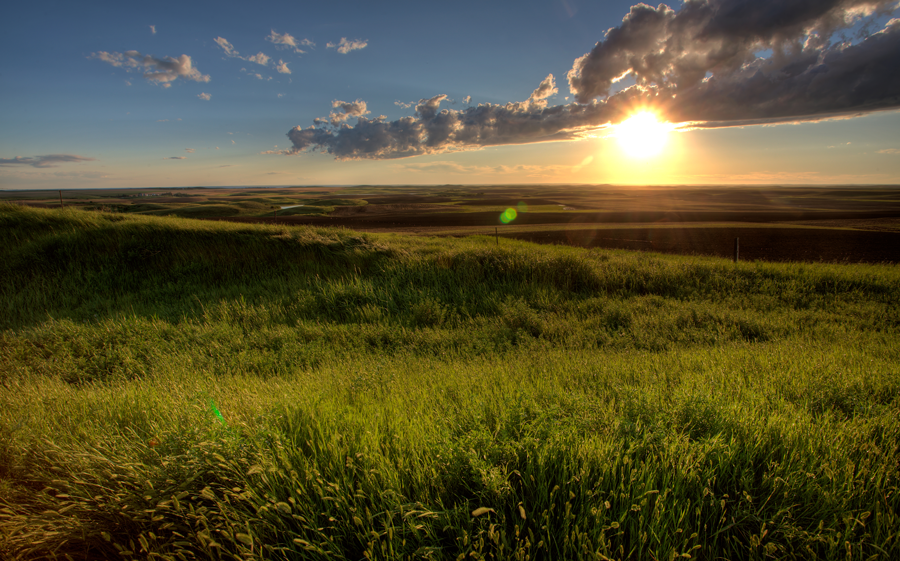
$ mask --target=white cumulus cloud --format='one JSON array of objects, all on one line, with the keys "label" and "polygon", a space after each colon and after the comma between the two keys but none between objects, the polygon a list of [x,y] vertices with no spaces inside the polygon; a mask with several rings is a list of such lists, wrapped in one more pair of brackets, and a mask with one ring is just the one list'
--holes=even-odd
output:
[{"label": "white cumulus cloud", "polygon": [[207,93],[201,93],[197,95],[198,98],[202,100],[206,100],[207,101],[211,99],[211,94]]},{"label": "white cumulus cloud", "polygon": [[280,73],[287,74],[291,74],[291,72],[288,67],[286,63],[279,59],[278,63],[276,66],[276,70]]}]

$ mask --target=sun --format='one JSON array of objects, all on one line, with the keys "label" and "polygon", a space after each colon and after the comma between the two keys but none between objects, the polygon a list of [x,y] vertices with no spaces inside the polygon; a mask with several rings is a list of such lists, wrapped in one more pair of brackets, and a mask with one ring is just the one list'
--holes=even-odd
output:
[{"label": "sun", "polygon": [[660,122],[655,114],[649,111],[643,111],[633,115],[621,123],[614,126],[615,130],[614,135],[623,149],[630,157],[642,159],[658,155],[667,143],[668,134],[671,129],[671,124]]}]

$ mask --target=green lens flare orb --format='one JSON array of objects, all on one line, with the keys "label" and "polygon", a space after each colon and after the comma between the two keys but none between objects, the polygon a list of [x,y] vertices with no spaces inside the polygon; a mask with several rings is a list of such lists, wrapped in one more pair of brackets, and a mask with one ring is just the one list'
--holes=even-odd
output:
[{"label": "green lens flare orb", "polygon": [[209,399],[209,404],[212,411],[218,420],[224,424],[225,424],[225,422],[224,418],[215,403],[212,399]]},{"label": "green lens flare orb", "polygon": [[508,208],[501,214],[500,219],[504,224],[508,224],[514,220],[517,216],[517,211],[512,208]]}]

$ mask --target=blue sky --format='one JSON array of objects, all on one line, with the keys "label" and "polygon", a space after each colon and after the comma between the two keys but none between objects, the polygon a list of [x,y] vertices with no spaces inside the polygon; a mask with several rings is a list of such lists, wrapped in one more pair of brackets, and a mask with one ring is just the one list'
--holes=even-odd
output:
[{"label": "blue sky", "polygon": [[[635,9],[631,1],[456,2],[449,5],[406,2],[153,2],[35,2],[6,7],[0,33],[0,185],[1,189],[258,185],[507,183],[900,183],[900,84],[890,73],[900,70],[898,6],[896,0],[824,0],[814,13],[802,13],[803,1],[706,0]],[[664,150],[654,155],[625,154],[617,140],[614,124],[628,117],[626,111],[646,106],[681,128],[667,135]],[[723,45],[739,54],[722,59]],[[770,20],[772,8],[786,12]]]}]

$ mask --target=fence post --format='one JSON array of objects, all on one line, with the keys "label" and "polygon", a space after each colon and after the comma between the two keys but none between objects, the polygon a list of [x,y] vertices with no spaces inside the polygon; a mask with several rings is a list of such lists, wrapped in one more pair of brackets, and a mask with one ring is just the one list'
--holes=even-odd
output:
[{"label": "fence post", "polygon": [[59,190],[59,194],[60,206],[62,209],[63,205],[64,207],[61,194],[61,190]]},{"label": "fence post", "polygon": [[739,238],[736,237],[734,243],[734,261],[736,264],[739,260]]},{"label": "fence post", "polygon": [[495,236],[496,244],[499,245],[499,238],[498,231],[498,227],[495,227]]}]

